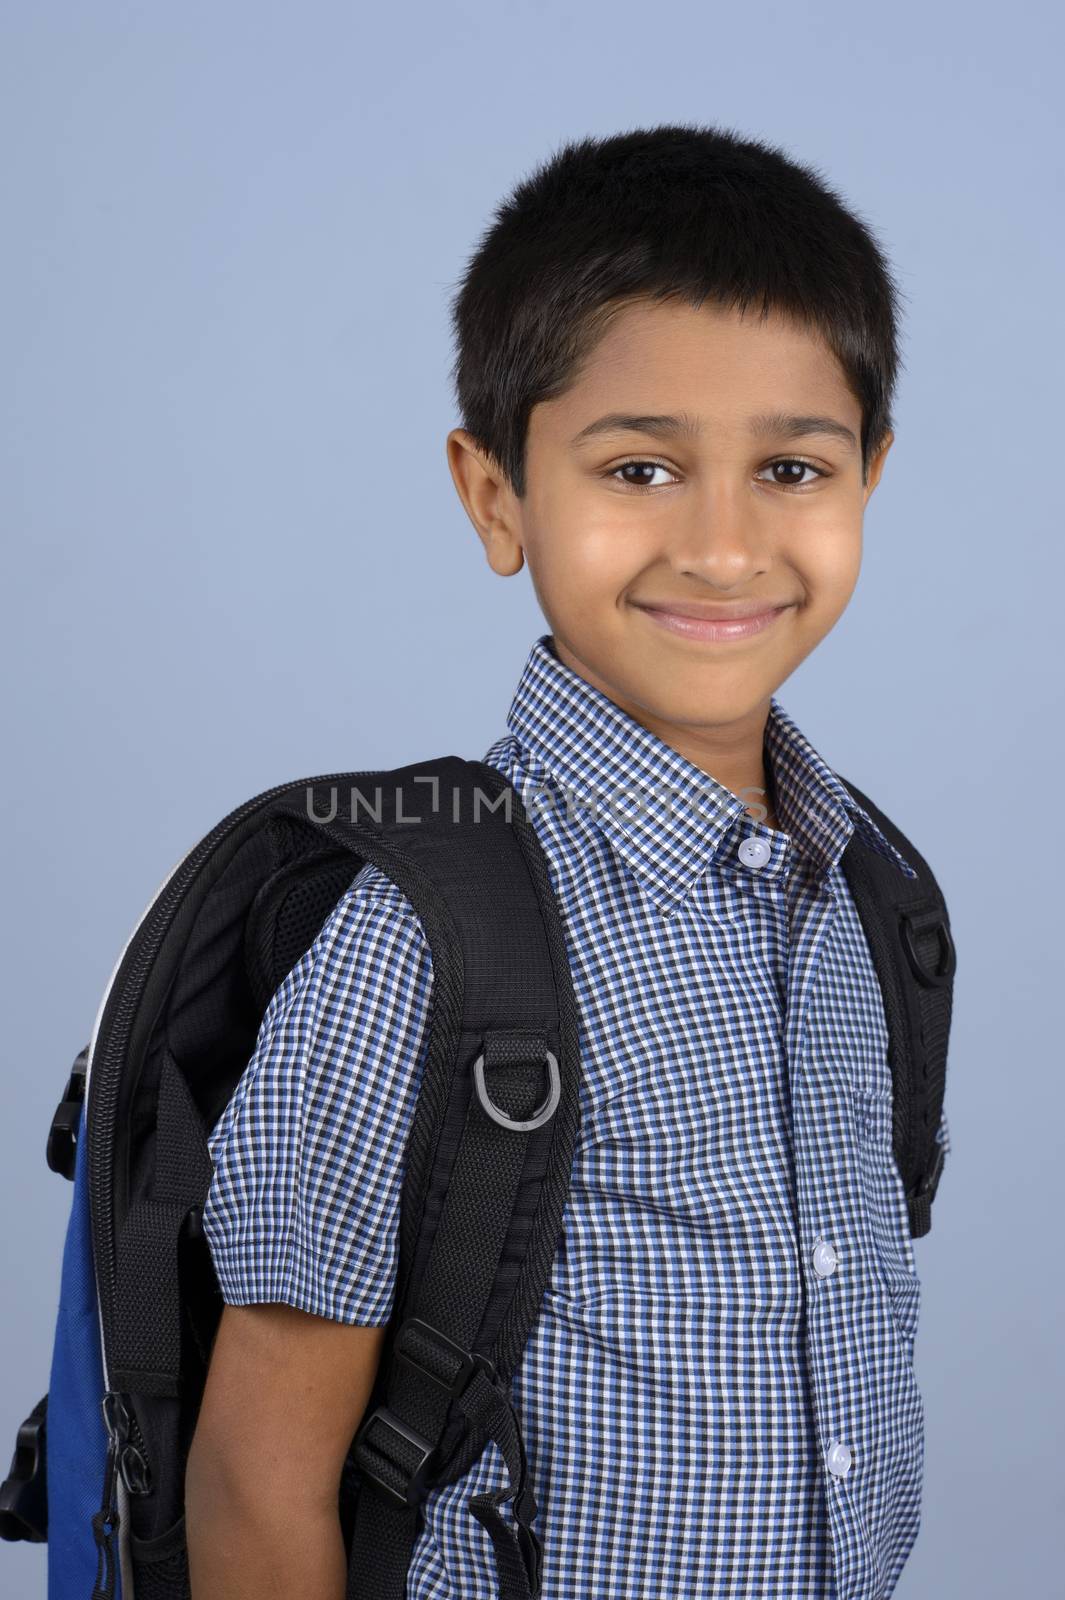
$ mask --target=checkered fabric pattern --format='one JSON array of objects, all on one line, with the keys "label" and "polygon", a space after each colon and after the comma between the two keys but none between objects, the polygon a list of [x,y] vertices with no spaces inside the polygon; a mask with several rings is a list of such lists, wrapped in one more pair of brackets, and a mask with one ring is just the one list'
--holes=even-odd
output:
[{"label": "checkered fabric pattern", "polygon": [[[913,1362],[920,1293],[902,1183],[894,1158],[886,1023],[873,963],[839,860],[852,829],[909,877],[913,872],[773,698],[764,745],[776,792],[777,830],[751,819],[747,804],[655,736],[559,660],[547,634],[532,645],[501,736],[484,757],[520,794],[546,852],[563,917],[582,1026],[581,1122],[564,1225],[547,1293],[511,1390],[526,1441],[544,1548],[543,1600],[887,1600],[919,1530],[924,1413]],[[403,1158],[427,1045],[433,967],[423,929],[410,904],[378,868],[366,864],[268,1007],[251,1061],[209,1141],[216,1167],[203,1221],[226,1302],[281,1302],[352,1324],[384,1324],[393,1309]],[[408,1575],[407,1600],[494,1600],[498,1588],[490,1537],[466,1508],[471,1497],[508,1481],[493,1443],[467,1477],[430,1495]]]}]

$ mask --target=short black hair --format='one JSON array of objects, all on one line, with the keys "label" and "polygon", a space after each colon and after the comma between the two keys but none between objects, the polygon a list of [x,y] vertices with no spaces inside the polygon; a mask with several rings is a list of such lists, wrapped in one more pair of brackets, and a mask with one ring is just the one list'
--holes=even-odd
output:
[{"label": "short black hair", "polygon": [[452,376],[463,426],[502,471],[519,499],[526,493],[525,452],[529,416],[534,405],[563,393],[619,308],[636,299],[686,298],[696,308],[704,300],[741,311],[758,302],[763,316],[776,309],[820,333],[837,357],[862,409],[862,475],[892,426],[891,406],[899,363],[897,327],[900,295],[874,234],[816,170],[767,143],[716,127],[681,122],[566,143],[515,187],[497,209],[468,263],[450,307],[457,351]]}]

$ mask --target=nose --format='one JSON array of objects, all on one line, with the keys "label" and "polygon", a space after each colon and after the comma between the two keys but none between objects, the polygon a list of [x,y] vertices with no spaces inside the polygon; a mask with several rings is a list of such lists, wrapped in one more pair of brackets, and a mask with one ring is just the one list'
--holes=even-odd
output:
[{"label": "nose", "polygon": [[693,507],[690,521],[675,530],[671,544],[670,557],[674,572],[681,576],[697,578],[724,593],[745,587],[772,566],[772,553],[764,530],[750,508],[741,506],[730,493],[720,493],[703,498]]}]

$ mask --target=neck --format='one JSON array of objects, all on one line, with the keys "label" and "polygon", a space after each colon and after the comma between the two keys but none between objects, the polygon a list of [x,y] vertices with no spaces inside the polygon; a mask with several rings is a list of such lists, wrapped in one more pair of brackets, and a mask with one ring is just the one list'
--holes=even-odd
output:
[{"label": "neck", "polygon": [[767,814],[759,819],[771,827],[777,827],[774,788],[764,760],[764,736],[770,708],[768,699],[758,703],[743,716],[724,724],[708,725],[677,723],[658,716],[646,707],[619,694],[614,686],[602,681],[554,637],[553,644],[558,657],[605,694],[629,716],[745,803],[755,818],[759,818],[758,806]]}]

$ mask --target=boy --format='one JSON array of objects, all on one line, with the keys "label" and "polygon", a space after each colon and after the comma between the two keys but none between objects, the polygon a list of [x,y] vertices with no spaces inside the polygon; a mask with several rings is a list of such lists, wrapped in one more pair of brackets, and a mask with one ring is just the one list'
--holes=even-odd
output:
[{"label": "boy", "polygon": [[[532,645],[501,736],[485,755],[518,792],[556,798],[529,808],[562,910],[582,1029],[581,1130],[551,1284],[511,1390],[528,1454],[544,1549],[543,1600],[677,1596],[885,1600],[919,1530],[923,1412],[911,1358],[920,1300],[902,1183],[893,1156],[886,1024],[874,967],[839,860],[853,829],[906,875],[913,872],[784,711],[774,693],[842,615],[859,575],[863,510],[884,469],[896,368],[896,292],[874,239],[815,175],[762,144],[709,128],[667,126],[569,145],[514,191],[475,254],[455,303],[457,388],[464,422],[446,441],[453,480],[496,574],[528,569],[550,630]],[[424,933],[410,903],[381,871],[366,865],[269,1005],[251,1063],[211,1139],[216,1169],[204,1221],[226,1303],[189,1465],[185,1498],[194,1600],[290,1595],[339,1600],[347,1579],[336,1497],[342,1463],[369,1396],[392,1306],[403,1159],[427,1034],[433,974]],[[407,1576],[410,1600],[499,1594],[492,1544],[467,1503],[507,1481],[493,1444],[464,1478],[430,1494]]]}]

